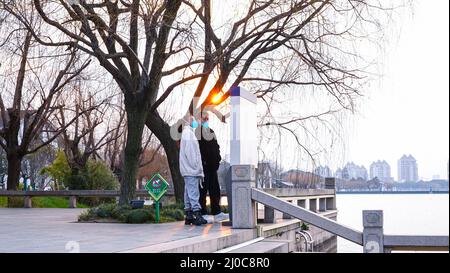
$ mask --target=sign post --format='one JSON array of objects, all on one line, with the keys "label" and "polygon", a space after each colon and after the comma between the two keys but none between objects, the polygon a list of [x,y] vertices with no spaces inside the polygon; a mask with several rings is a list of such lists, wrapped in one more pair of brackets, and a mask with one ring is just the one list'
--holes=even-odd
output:
[{"label": "sign post", "polygon": [[145,186],[145,189],[148,190],[149,194],[151,197],[155,202],[155,219],[156,223],[158,223],[160,218],[159,211],[159,201],[161,198],[165,193],[166,192],[169,185],[165,179],[158,173],[155,173],[150,180],[148,180]]}]

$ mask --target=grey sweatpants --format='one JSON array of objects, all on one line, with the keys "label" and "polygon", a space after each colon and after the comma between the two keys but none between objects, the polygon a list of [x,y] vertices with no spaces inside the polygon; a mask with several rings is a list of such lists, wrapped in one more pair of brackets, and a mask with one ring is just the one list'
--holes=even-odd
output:
[{"label": "grey sweatpants", "polygon": [[193,176],[185,176],[184,179],[185,183],[184,200],[184,207],[185,211],[191,210],[194,211],[200,211],[201,207],[199,201],[200,194],[199,189],[199,185],[201,177]]}]

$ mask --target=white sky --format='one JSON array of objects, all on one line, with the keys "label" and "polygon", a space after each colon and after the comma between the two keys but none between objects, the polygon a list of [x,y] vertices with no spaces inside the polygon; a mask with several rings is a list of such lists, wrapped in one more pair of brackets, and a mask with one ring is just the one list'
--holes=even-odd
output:
[{"label": "white sky", "polygon": [[360,113],[355,118],[347,143],[347,160],[364,165],[368,168],[371,162],[379,159],[387,161],[391,166],[391,175],[397,180],[397,160],[404,154],[411,154],[417,159],[419,178],[430,179],[434,175],[438,175],[442,178],[447,178],[447,164],[449,156],[449,2],[440,0],[415,0],[413,11],[406,9],[402,21],[398,22],[401,29],[399,38],[391,43],[388,47],[382,69],[384,75],[377,86],[373,84],[359,108]]},{"label": "white sky", "polygon": [[[397,179],[397,160],[404,154],[412,154],[418,162],[419,179],[429,180],[434,174],[447,179],[447,164],[449,157],[449,40],[449,2],[444,0],[411,0],[412,5],[397,9],[392,23],[386,26],[386,44],[380,43],[384,50],[376,53],[368,49],[361,49],[361,55],[377,56],[375,69],[380,76],[374,76],[371,84],[363,92],[364,97],[357,100],[357,114],[343,119],[345,149],[334,147],[325,157],[319,159],[318,165],[327,165],[334,171],[339,167],[343,167],[346,162],[352,161],[369,169],[370,164],[377,160],[385,160],[391,165],[391,176]],[[300,149],[296,149],[296,142],[290,137],[283,137],[282,151],[276,150],[272,155],[267,148],[267,157],[277,161],[286,169],[296,168],[311,171],[313,167],[309,161],[309,157]],[[224,131],[222,124],[212,121],[213,127],[219,137],[222,153],[227,154],[228,145],[226,136],[228,132]],[[278,145],[277,140],[263,145]]]}]

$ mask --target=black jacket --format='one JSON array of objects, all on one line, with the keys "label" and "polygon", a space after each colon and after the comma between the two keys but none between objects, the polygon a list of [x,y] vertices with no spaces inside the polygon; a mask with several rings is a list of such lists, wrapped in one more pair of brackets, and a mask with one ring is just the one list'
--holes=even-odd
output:
[{"label": "black jacket", "polygon": [[216,135],[212,129],[199,126],[196,130],[196,135],[199,140],[199,144],[201,155],[204,170],[213,171],[217,171],[219,167],[221,159],[220,152],[220,147],[217,141]]}]

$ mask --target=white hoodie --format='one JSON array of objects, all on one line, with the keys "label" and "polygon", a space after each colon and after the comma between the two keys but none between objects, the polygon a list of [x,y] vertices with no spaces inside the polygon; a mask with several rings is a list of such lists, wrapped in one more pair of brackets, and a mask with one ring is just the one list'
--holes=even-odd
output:
[{"label": "white hoodie", "polygon": [[197,176],[204,177],[203,169],[200,150],[198,141],[195,135],[194,129],[191,126],[187,125],[183,129],[181,138],[180,149],[179,161],[180,167],[180,172],[182,176]]}]

